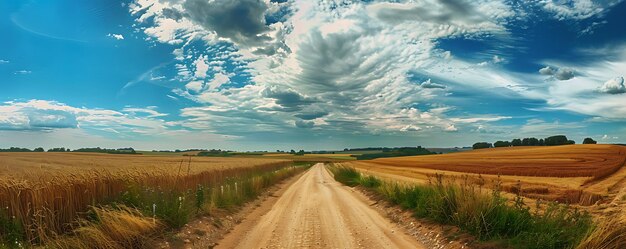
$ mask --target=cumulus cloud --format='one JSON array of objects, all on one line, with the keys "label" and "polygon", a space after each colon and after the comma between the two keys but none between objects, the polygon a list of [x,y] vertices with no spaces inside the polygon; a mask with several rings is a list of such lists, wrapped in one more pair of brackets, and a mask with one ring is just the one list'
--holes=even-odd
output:
[{"label": "cumulus cloud", "polygon": [[622,77],[616,77],[614,78],[609,80],[604,83],[599,89],[600,92],[611,94],[619,94],[626,93],[626,87],[624,83],[624,78]]},{"label": "cumulus cloud", "polygon": [[192,21],[200,25],[206,29],[213,31],[220,37],[228,39],[242,46],[258,46],[272,39],[266,34],[270,29],[266,24],[265,13],[268,9],[268,5],[264,1],[256,0],[217,0],[213,1],[199,0],[187,0],[183,5],[186,13]]},{"label": "cumulus cloud", "polygon": [[109,37],[113,38],[117,40],[124,40],[124,36],[121,34],[114,34],[111,33],[107,34],[107,37]]},{"label": "cumulus cloud", "polygon": [[0,59],[0,64],[6,64],[10,62],[11,61]]},{"label": "cumulus cloud", "polygon": [[70,106],[56,101],[38,100],[30,100],[28,101],[11,101],[0,104],[0,130],[48,131],[59,129],[74,129],[78,128],[92,130],[98,130],[108,132],[114,132],[120,134],[147,134],[156,135],[167,131],[165,121],[154,118],[166,115],[156,111],[155,107],[141,108],[135,108],[127,107],[121,112],[111,110],[80,108]]},{"label": "cumulus cloud", "polygon": [[287,110],[299,110],[302,106],[310,104],[316,102],[311,98],[307,97],[299,93],[292,89],[283,89],[276,87],[269,87],[262,92],[262,96],[267,98],[274,99],[277,105],[286,109]]},{"label": "cumulus cloud", "polygon": [[562,81],[569,80],[573,78],[574,78],[575,74],[574,70],[569,68],[559,68],[547,66],[545,67],[540,69],[539,72],[541,75],[545,75],[554,77],[554,78]]},{"label": "cumulus cloud", "polygon": [[545,67],[540,69],[539,72],[540,74],[545,75],[554,75],[555,71],[556,70],[549,66],[547,66]]}]

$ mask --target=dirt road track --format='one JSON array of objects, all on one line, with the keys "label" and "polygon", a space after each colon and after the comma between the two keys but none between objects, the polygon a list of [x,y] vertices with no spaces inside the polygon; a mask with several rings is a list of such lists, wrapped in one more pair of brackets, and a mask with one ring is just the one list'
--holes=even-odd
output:
[{"label": "dirt road track", "polygon": [[254,213],[232,231],[215,248],[364,248],[426,248],[408,235],[369,206],[366,199],[337,182],[332,177],[322,164],[317,164],[286,189],[267,213],[260,216]]}]

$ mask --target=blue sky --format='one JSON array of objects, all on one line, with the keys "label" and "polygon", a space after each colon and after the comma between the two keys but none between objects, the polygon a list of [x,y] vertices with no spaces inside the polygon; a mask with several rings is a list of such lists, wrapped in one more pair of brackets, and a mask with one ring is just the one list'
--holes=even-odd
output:
[{"label": "blue sky", "polygon": [[45,147],[133,147],[143,149],[218,148],[240,150],[313,149],[335,149],[372,146],[467,146],[477,141],[493,141],[523,137],[565,134],[579,142],[585,137],[592,137],[602,143],[626,143],[626,35],[626,4],[622,1],[495,1],[430,0],[414,1],[325,1],[193,0],[79,1],[9,0],[0,4],[0,146]]}]

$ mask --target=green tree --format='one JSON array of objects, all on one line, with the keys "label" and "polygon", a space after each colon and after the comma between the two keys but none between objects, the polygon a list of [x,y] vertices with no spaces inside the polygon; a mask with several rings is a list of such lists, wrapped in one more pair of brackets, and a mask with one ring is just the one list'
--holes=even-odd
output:
[{"label": "green tree", "polygon": [[37,147],[39,148],[36,148],[32,151],[37,152],[44,152],[44,149],[41,147]]},{"label": "green tree", "polygon": [[493,144],[494,147],[510,147],[511,145],[512,144],[508,141],[498,141]]},{"label": "green tree", "polygon": [[522,142],[521,139],[514,139],[511,141],[511,145],[514,146],[522,146]]},{"label": "green tree", "polygon": [[594,139],[587,137],[589,138],[585,138],[582,143],[585,144],[597,144],[597,141],[593,140]]},{"label": "green tree", "polygon": [[488,148],[492,148],[492,144],[487,142],[478,142],[474,144],[473,144],[472,148],[475,149],[481,149]]},{"label": "green tree", "polygon": [[571,142],[573,142],[572,140],[568,140],[566,136],[564,135],[555,135],[557,136],[552,136],[545,139],[545,145],[548,146],[564,145],[569,144],[574,144]]}]

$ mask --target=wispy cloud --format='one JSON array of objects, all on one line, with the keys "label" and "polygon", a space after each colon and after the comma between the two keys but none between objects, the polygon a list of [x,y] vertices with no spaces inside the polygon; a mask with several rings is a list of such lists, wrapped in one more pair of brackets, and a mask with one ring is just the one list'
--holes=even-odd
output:
[{"label": "wispy cloud", "polygon": [[29,70],[17,70],[19,71],[15,71],[14,74],[19,75],[25,75],[30,74],[33,72]]},{"label": "wispy cloud", "polygon": [[121,34],[114,34],[110,33],[106,35],[108,36],[106,37],[110,37],[117,40],[124,40],[124,36]]}]

